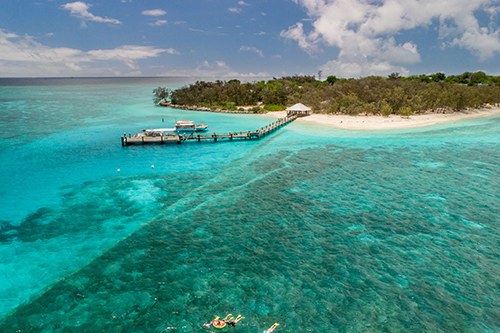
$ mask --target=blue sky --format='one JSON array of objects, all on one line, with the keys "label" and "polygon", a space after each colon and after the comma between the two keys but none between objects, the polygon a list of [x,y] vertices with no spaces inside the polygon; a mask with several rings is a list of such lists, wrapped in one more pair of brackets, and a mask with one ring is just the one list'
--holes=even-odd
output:
[{"label": "blue sky", "polygon": [[471,71],[482,70],[490,74],[500,75],[500,0],[272,0],[268,1],[210,0],[106,0],[69,1],[53,0],[0,0],[0,77],[165,76],[180,76],[254,79],[297,74],[317,74],[322,69],[322,76],[355,77],[371,75],[387,75],[393,72],[409,75],[442,71],[448,75]]}]

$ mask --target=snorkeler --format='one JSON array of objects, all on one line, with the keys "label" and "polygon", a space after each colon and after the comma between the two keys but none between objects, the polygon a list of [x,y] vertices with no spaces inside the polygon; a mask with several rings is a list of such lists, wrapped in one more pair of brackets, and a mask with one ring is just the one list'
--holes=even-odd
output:
[{"label": "snorkeler", "polygon": [[228,323],[228,327],[235,327],[235,324],[239,322],[241,320],[245,318],[240,315],[238,315],[237,318],[234,319],[229,322]]},{"label": "snorkeler", "polygon": [[264,331],[263,333],[271,333],[275,330],[277,326],[280,326],[278,325],[280,324],[276,323],[272,325],[269,329]]}]

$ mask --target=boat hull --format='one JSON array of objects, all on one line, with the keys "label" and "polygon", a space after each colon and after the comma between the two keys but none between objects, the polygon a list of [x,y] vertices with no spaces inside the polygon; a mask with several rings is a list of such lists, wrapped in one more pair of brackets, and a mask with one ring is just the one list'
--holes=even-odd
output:
[{"label": "boat hull", "polygon": [[208,126],[197,126],[194,128],[176,128],[176,131],[179,132],[184,132],[182,133],[189,132],[202,132],[207,130],[208,128]]}]

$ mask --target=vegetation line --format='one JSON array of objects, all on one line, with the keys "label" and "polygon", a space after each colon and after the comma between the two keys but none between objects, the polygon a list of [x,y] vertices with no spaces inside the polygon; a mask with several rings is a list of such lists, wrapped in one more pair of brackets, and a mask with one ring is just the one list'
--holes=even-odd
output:
[{"label": "vegetation line", "polygon": [[268,81],[242,83],[238,80],[208,82],[200,81],[175,90],[159,87],[153,91],[155,104],[169,100],[174,104],[224,110],[244,110],[238,106],[264,104],[264,109],[254,105],[249,111],[276,111],[285,109],[287,105],[302,103],[311,107],[315,113],[358,115],[362,114],[385,115],[398,114],[404,116],[431,111],[444,112],[450,110],[456,111],[471,108],[480,108],[487,104],[496,105],[500,102],[500,77],[486,75],[484,72],[471,73],[467,72],[461,75],[448,77],[443,73],[403,77],[394,72],[387,77],[372,76],[358,79],[338,79],[334,76],[330,76],[324,81],[317,81],[314,76],[299,75],[276,78]]}]

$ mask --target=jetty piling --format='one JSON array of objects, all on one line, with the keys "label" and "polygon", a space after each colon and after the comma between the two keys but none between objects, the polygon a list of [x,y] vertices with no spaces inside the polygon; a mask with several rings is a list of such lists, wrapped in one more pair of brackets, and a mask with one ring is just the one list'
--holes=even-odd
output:
[{"label": "jetty piling", "polygon": [[155,135],[151,136],[137,135],[127,138],[126,132],[121,138],[122,146],[149,144],[163,144],[176,142],[180,144],[184,141],[198,141],[196,142],[207,141],[220,142],[226,140],[233,141],[237,139],[242,140],[246,140],[259,139],[296,120],[299,115],[293,112],[289,112],[285,118],[281,118],[265,126],[253,131],[239,131],[224,133],[216,133],[215,131],[210,135],[204,135],[200,133],[192,133],[189,135],[176,133]]}]

